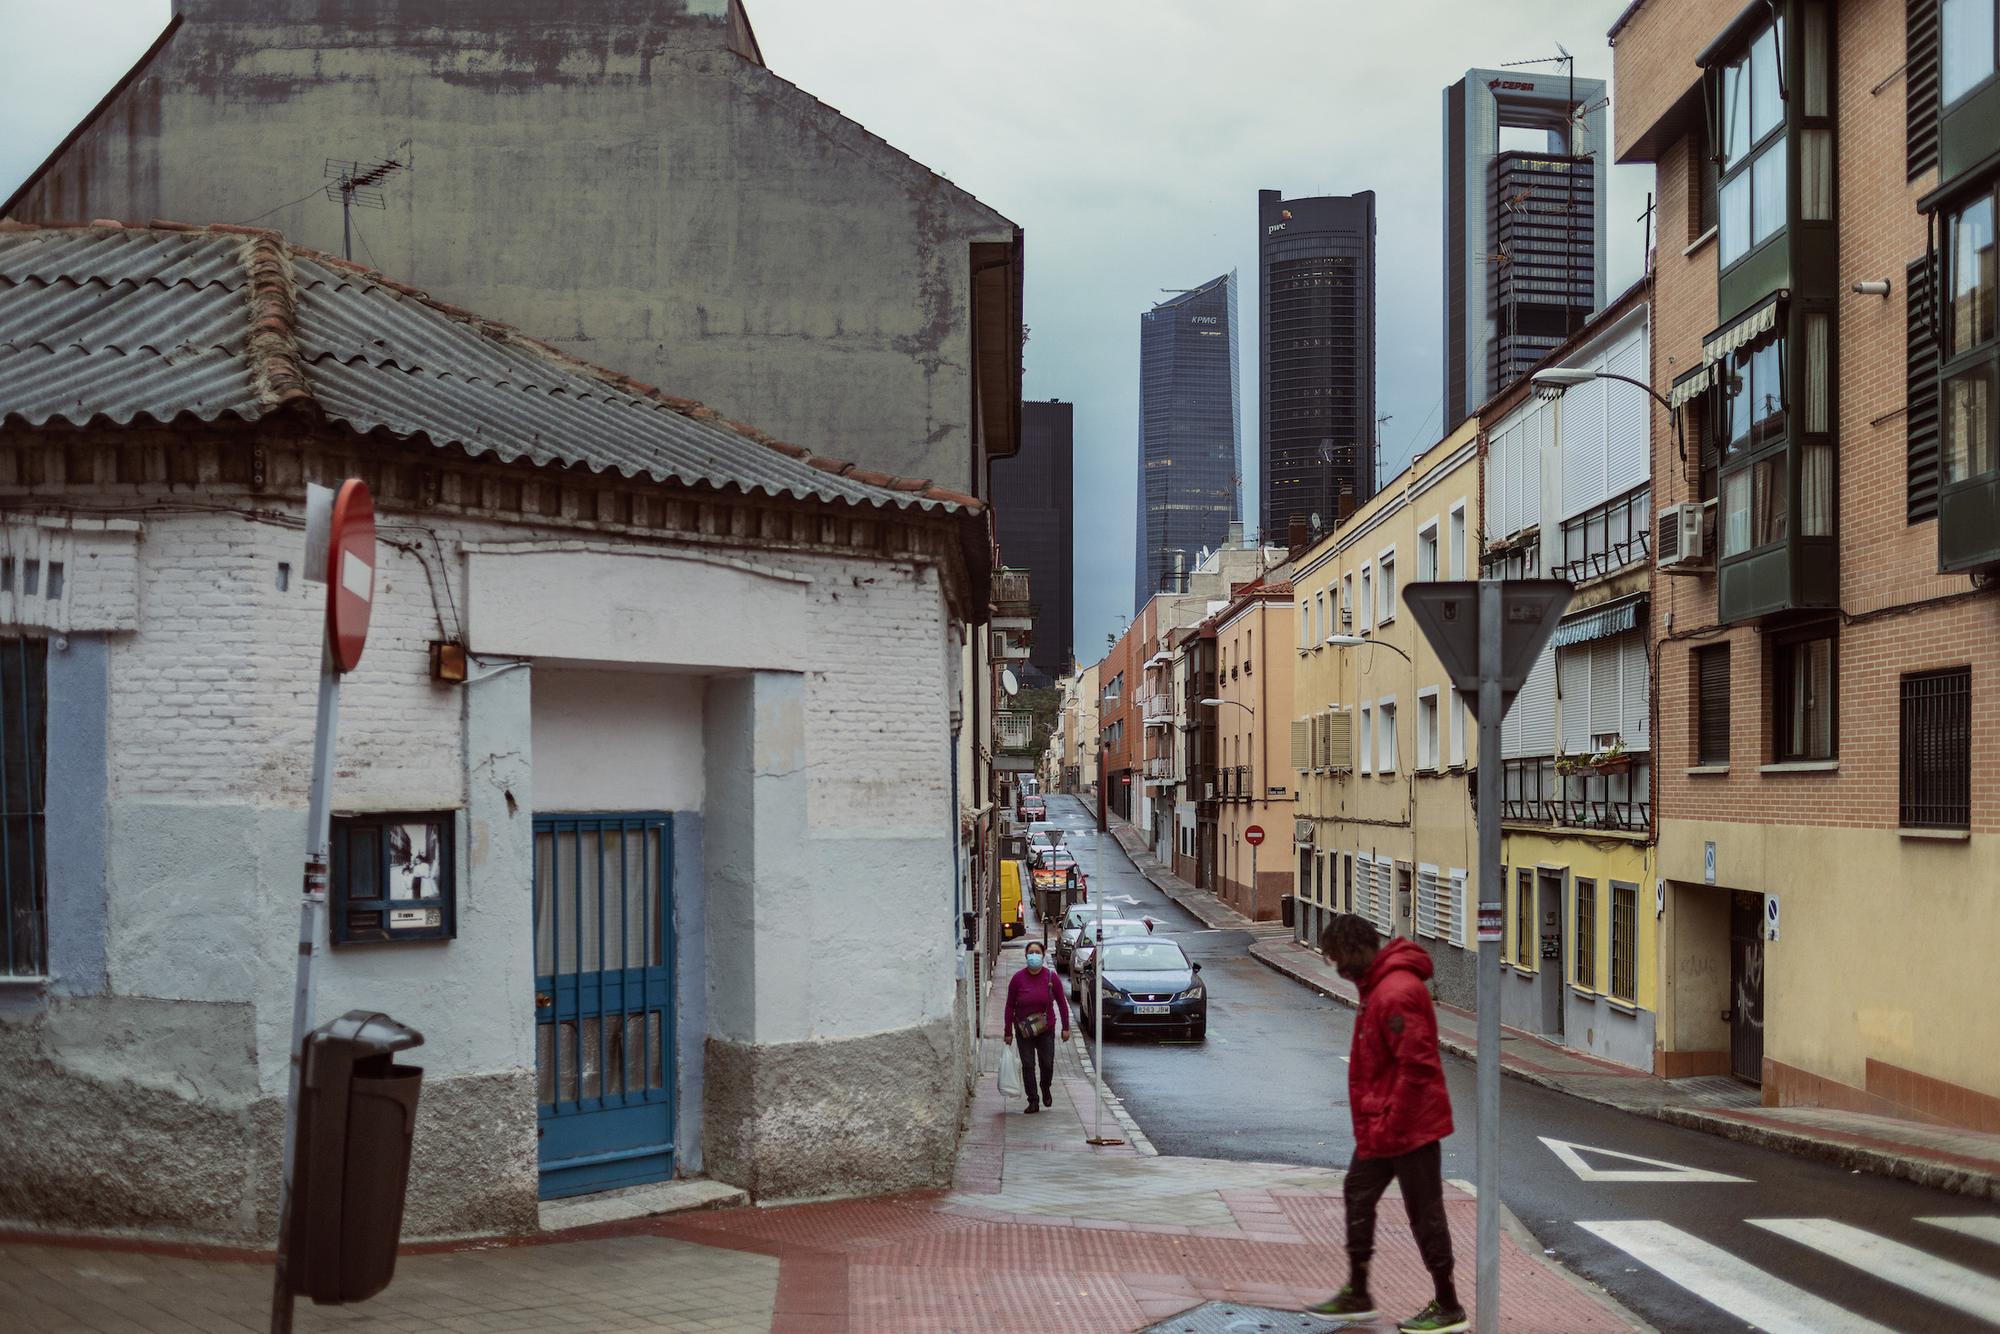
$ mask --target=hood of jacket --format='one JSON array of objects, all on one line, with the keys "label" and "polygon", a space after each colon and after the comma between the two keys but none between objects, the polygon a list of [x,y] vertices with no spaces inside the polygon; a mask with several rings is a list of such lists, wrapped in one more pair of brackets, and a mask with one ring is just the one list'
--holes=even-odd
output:
[{"label": "hood of jacket", "polygon": [[1392,939],[1383,947],[1358,984],[1359,990],[1365,995],[1393,973],[1399,971],[1407,971],[1415,975],[1420,983],[1428,982],[1433,973],[1433,963],[1427,952],[1408,938],[1397,937]]}]

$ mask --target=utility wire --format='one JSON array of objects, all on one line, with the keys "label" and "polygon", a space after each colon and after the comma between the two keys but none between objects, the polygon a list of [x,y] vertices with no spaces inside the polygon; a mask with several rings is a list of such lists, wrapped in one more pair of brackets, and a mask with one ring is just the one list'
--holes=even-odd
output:
[{"label": "utility wire", "polygon": [[319,186],[296,199],[274,207],[263,212],[238,224],[247,226],[284,209],[292,207],[322,193],[325,187]]}]

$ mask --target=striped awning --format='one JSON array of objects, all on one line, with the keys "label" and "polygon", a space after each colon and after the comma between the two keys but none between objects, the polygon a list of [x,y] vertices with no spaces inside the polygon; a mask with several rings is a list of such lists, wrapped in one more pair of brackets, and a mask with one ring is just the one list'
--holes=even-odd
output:
[{"label": "striped awning", "polygon": [[1676,378],[1670,387],[1667,397],[1670,409],[1677,410],[1691,400],[1706,392],[1715,381],[1715,374],[1710,365],[1705,364]]},{"label": "striped awning", "polygon": [[1638,628],[1638,615],[1644,599],[1635,598],[1564,621],[1559,625],[1552,642],[1554,648],[1563,648],[1628,632]]},{"label": "striped awning", "polygon": [[1703,340],[1703,360],[1705,366],[1711,365],[1739,349],[1750,345],[1777,328],[1778,305],[1789,293],[1781,290],[1765,300],[1762,304],[1732,323],[1710,333]]}]

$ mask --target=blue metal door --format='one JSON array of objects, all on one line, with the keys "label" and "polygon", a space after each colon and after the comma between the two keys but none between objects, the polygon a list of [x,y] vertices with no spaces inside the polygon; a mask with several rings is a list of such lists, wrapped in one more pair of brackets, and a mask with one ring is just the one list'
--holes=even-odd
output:
[{"label": "blue metal door", "polygon": [[536,816],[533,902],[536,988],[540,1195],[553,1198],[667,1179],[672,1175],[674,1110],[670,820],[662,813]]}]

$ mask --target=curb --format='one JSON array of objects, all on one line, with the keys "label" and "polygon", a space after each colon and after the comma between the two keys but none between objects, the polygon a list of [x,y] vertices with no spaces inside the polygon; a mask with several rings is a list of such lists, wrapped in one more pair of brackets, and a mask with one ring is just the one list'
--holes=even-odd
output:
[{"label": "curb", "polygon": [[[1577,1091],[1555,1077],[1507,1066],[1503,1061],[1501,1069],[1507,1077],[1619,1111],[1841,1167],[1905,1181],[1973,1199],[2000,1201],[2000,1174],[1977,1168],[1913,1157],[1867,1146],[1820,1138],[1801,1132],[1746,1122],[1693,1107],[1636,1105]],[[1319,995],[1354,1008],[1355,1001],[1331,989],[1310,976],[1287,967],[1282,959],[1266,956],[1254,943],[1249,952],[1252,958]],[[1439,1048],[1462,1058],[1476,1060],[1476,1047],[1441,1036]]]},{"label": "curb", "polygon": [[[1100,1087],[1102,1098],[1123,1130],[1130,1145],[1142,1156],[1159,1157],[1157,1150],[1124,1106],[1122,1099],[1113,1093],[1107,1084]],[[1088,1046],[1079,1030],[1072,1030],[1071,1041],[1086,1075],[1095,1081],[1095,1068],[1089,1056]]]}]

